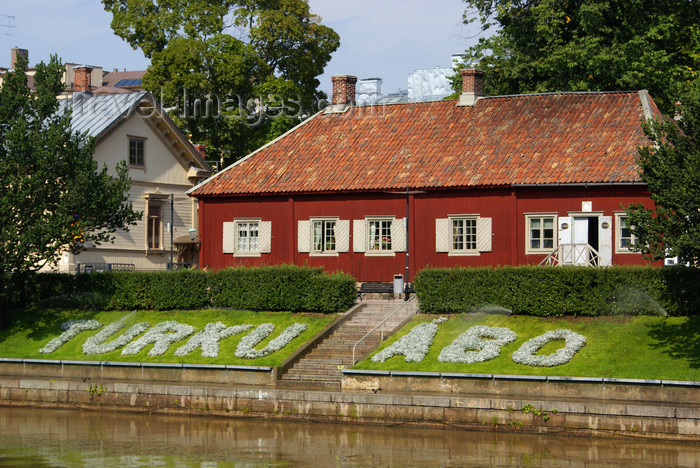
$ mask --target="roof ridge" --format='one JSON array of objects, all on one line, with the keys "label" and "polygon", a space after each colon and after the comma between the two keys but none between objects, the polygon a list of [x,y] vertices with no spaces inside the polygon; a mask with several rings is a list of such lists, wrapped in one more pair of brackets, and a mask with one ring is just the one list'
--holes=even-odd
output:
[{"label": "roof ridge", "polygon": [[533,97],[538,96],[561,95],[596,95],[619,94],[634,94],[639,92],[639,90],[633,91],[621,91],[562,91],[546,92],[532,93],[510,94],[505,95],[483,96],[478,97],[481,99],[505,98],[514,97]]},{"label": "roof ridge", "polygon": [[[635,94],[642,90],[619,90],[617,91],[556,91],[550,92],[528,93],[485,96],[479,96],[479,99],[492,99],[501,98],[524,97],[544,96],[555,95],[596,95],[619,94]],[[414,101],[379,103],[363,105],[354,105],[355,108],[366,108],[386,106],[415,105],[421,104],[452,103],[457,102],[459,99],[438,99],[440,100],[422,101]]]}]

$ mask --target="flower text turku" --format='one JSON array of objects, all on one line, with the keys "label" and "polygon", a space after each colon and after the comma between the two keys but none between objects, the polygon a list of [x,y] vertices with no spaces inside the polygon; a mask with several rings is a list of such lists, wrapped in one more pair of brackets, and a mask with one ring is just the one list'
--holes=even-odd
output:
[{"label": "flower text turku", "polygon": [[[96,334],[86,339],[82,347],[83,353],[87,355],[104,354],[122,348],[121,354],[126,356],[136,354],[151,343],[153,345],[147,356],[159,356],[167,352],[171,345],[186,338],[192,336],[186,343],[175,350],[174,356],[185,356],[201,347],[202,357],[219,357],[219,340],[242,333],[254,327],[250,324],[237,325],[229,327],[220,322],[207,323],[203,330],[191,336],[195,331],[195,327],[174,321],[161,322],[152,327],[146,321],[133,325],[120,335],[109,342],[105,342],[125,326],[124,322],[118,321],[106,326]],[[241,339],[234,354],[240,358],[253,359],[266,356],[282,349],[309,327],[305,323],[294,323],[260,350],[253,348],[273,333],[275,325],[271,323],[263,323]],[[49,341],[39,352],[44,353],[52,353],[84,331],[102,329],[102,324],[95,320],[78,320],[62,324],[63,334]]]}]

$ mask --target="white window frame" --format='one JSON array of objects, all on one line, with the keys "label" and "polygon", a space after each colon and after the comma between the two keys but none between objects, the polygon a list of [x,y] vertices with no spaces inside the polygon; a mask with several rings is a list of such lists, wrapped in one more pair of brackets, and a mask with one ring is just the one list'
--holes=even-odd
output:
[{"label": "white window frame", "polygon": [[[472,215],[448,215],[449,249],[448,255],[453,256],[478,256],[480,253],[478,249],[477,234],[479,214]],[[454,222],[467,221],[473,222],[473,248],[463,248],[461,249],[455,248],[455,243]],[[466,239],[462,242],[466,243]]]},{"label": "white window frame", "polygon": [[[548,254],[558,247],[558,213],[525,213],[525,254]],[[544,220],[546,218],[553,218],[552,234],[553,246],[550,248],[545,248],[542,243],[540,248],[531,248],[531,229],[530,224],[531,220],[536,219]],[[540,237],[540,242],[544,241],[544,237]],[[543,224],[540,229],[540,231],[544,230]]]},{"label": "white window frame", "polygon": [[[614,212],[615,218],[615,254],[633,254],[637,253],[622,245],[623,235],[622,237],[623,219],[628,219],[627,213],[623,212]],[[630,233],[630,243],[636,243],[637,239],[634,235]]]},{"label": "white window frame", "polygon": [[[234,256],[239,257],[257,257],[261,256],[260,247],[260,228],[261,218],[252,218],[250,219],[235,219],[234,222],[235,229],[234,246]],[[250,234],[250,229],[249,224],[256,224],[256,233],[255,250],[247,249],[249,250],[241,250],[239,246],[241,225],[247,225],[246,232]],[[250,247],[250,240],[252,237],[248,235],[248,247]]]},{"label": "white window frame", "polygon": [[[394,240],[392,237],[392,227],[396,218],[395,216],[371,216],[365,218],[365,231],[366,235],[365,244],[365,255],[372,256],[395,256],[394,245]],[[372,241],[370,234],[370,224],[376,222],[384,223],[383,222],[389,223],[388,224],[389,233],[391,245],[391,249],[371,249]],[[380,239],[382,237],[380,231]],[[380,244],[381,246],[381,239]]]},{"label": "white window frame", "polygon": [[[309,246],[310,244],[309,253],[310,256],[338,256],[339,252],[338,247],[338,229],[339,217],[313,217],[309,219],[309,229],[310,233]],[[320,223],[325,231],[326,223],[333,222],[333,230],[334,244],[333,249],[327,249],[315,250],[315,223]]]}]

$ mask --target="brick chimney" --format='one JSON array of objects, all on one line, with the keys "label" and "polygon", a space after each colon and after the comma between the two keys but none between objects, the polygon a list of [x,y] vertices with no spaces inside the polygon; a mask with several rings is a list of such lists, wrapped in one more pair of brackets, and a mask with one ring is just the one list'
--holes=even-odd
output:
[{"label": "brick chimney", "polygon": [[202,159],[205,159],[206,145],[202,144],[193,144],[193,146],[198,152],[201,155]]},{"label": "brick chimney", "polygon": [[331,77],[333,86],[331,103],[332,105],[332,112],[342,112],[355,105],[355,94],[357,78],[356,76],[348,75],[336,75]]},{"label": "brick chimney", "polygon": [[91,94],[91,75],[93,68],[85,65],[79,65],[73,68],[74,74],[74,78],[73,91],[81,93]]},{"label": "brick chimney", "polygon": [[21,49],[16,47],[11,49],[11,59],[10,66],[11,70],[16,68],[17,59],[21,56],[24,60],[28,62],[28,50],[26,49]]},{"label": "brick chimney", "polygon": [[475,104],[479,97],[483,96],[485,70],[484,70],[472,68],[459,70],[462,77],[462,92],[459,99],[458,106],[472,106]]}]

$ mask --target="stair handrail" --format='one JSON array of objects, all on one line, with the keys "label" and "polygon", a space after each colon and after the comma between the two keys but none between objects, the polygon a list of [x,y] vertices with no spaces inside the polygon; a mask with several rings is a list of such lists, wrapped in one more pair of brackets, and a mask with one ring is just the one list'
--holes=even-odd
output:
[{"label": "stair handrail", "polygon": [[380,341],[384,341],[384,324],[410,302],[415,302],[416,297],[415,295],[405,302],[384,319],[365,335],[356,342],[353,347],[352,356],[352,363],[353,367],[356,363],[355,358],[355,353],[357,345],[363,341],[381,326],[382,327],[381,332]]}]

